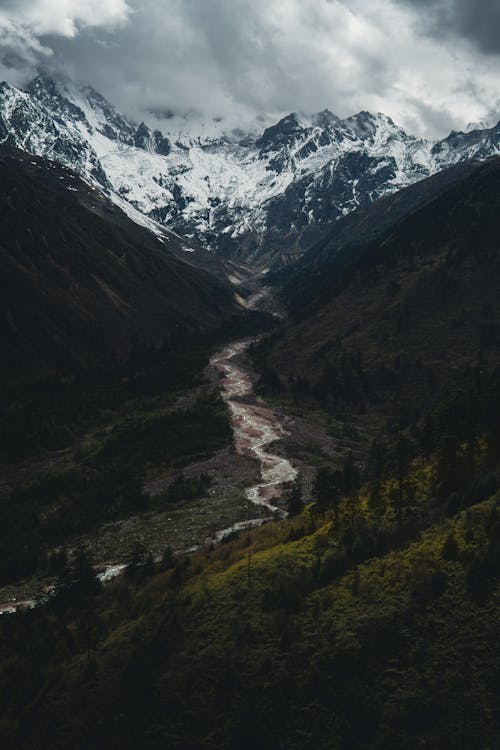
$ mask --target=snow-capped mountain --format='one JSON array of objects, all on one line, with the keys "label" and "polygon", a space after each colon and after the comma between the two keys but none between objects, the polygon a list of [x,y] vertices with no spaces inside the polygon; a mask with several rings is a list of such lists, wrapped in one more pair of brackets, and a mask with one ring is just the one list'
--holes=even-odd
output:
[{"label": "snow-capped mountain", "polygon": [[324,224],[469,157],[483,159],[500,153],[500,126],[463,133],[452,132],[447,139],[431,143],[408,134],[385,115],[362,112],[342,120],[327,110],[311,116],[290,114],[257,136],[237,132],[215,139],[175,136],[132,123],[93,89],[39,75],[24,92],[0,83],[0,141],[63,163],[108,193],[114,200],[217,253],[261,267],[283,264],[291,255],[303,252],[317,239]]}]

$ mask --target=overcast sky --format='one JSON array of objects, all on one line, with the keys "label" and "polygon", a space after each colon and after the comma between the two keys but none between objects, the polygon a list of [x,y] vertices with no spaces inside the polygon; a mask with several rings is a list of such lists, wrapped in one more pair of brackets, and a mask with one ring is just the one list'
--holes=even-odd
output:
[{"label": "overcast sky", "polygon": [[153,111],[162,116],[171,112],[177,119],[188,113],[207,122],[223,117],[223,127],[248,126],[259,117],[266,123],[291,111],[315,112],[327,107],[343,117],[363,109],[385,112],[412,132],[433,137],[446,135],[452,128],[462,128],[472,121],[500,119],[500,0],[0,0],[0,76],[18,85],[39,64],[60,69],[79,80],[93,85],[124,111],[138,119],[154,122]]}]

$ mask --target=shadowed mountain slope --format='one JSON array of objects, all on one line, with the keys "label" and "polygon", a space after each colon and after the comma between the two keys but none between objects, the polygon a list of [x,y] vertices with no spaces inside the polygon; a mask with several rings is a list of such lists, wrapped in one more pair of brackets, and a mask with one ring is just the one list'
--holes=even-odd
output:
[{"label": "shadowed mountain slope", "polygon": [[[331,404],[344,400],[353,407],[364,408],[367,403],[376,403],[379,410],[399,416],[418,413],[420,408],[433,402],[439,389],[463,382],[468,373],[492,371],[500,362],[500,300],[497,289],[500,276],[500,159],[493,159],[483,164],[463,168],[461,178],[435,192],[412,211],[415,186],[377,205],[367,214],[351,215],[344,233],[331,234],[330,245],[340,242],[336,258],[326,245],[309,254],[309,267],[302,267],[302,289],[297,278],[287,291],[293,315],[267,355],[269,366],[286,382],[300,382],[302,387],[314,390],[320,399]],[[398,207],[407,204],[411,209],[400,216]],[[310,302],[304,306],[306,292]]]},{"label": "shadowed mountain slope", "polygon": [[422,209],[444,194],[455,185],[467,179],[477,168],[481,162],[474,160],[457,164],[415,184],[360,208],[341,218],[335,223],[324,229],[322,238],[316,243],[293,265],[274,274],[275,280],[284,285],[285,297],[289,298],[291,307],[297,308],[314,300],[323,293],[327,296],[331,288],[344,269],[362,257],[368,246],[380,240],[389,232],[414,213]]},{"label": "shadowed mountain slope", "polygon": [[239,310],[232,287],[196,265],[195,253],[184,251],[184,243],[173,236],[161,238],[130,220],[122,211],[66,168],[19,151],[3,148],[0,152],[0,284],[1,310],[0,346],[3,379],[44,374],[52,370],[95,369],[122,361],[134,349],[157,346],[187,334],[214,329]]}]

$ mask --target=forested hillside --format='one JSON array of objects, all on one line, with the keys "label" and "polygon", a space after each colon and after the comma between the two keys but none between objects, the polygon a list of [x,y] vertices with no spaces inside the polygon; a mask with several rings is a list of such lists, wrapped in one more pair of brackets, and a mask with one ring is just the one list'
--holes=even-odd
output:
[{"label": "forested hillside", "polygon": [[[500,341],[498,284],[500,271],[499,239],[500,233],[500,162],[495,159],[477,167],[454,184],[445,188],[418,210],[408,210],[374,240],[365,233],[351,257],[348,245],[342,251],[344,270],[335,274],[329,270],[333,260],[319,247],[317,257],[311,252],[310,265],[303,268],[303,286],[314,283],[308,303],[285,287],[291,317],[275,337],[260,349],[267,373],[287,391],[316,399],[324,410],[342,410],[371,419],[374,414],[391,420],[398,427],[415,427],[449,390],[478,387],[482,378],[490,377],[500,362]],[[380,206],[374,205],[374,222],[387,210],[383,200]],[[398,203],[411,205],[402,194]],[[339,231],[333,230],[332,241]]]}]

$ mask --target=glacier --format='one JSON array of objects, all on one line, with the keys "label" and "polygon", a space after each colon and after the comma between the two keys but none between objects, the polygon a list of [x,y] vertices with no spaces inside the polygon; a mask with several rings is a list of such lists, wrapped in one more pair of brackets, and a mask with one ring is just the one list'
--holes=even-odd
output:
[{"label": "glacier", "polygon": [[361,112],[343,120],[328,110],[312,115],[291,113],[259,134],[233,133],[216,138],[185,137],[150,129],[145,123],[133,123],[90,86],[80,86],[70,81],[39,74],[23,91],[4,82],[0,84],[0,142],[64,164],[111,198],[133,218],[156,232],[160,240],[167,229],[185,238],[187,250],[191,244],[259,269],[280,267],[306,251],[321,235],[322,229],[349,212],[466,159],[483,159],[500,154],[500,126],[453,133],[437,143],[412,136],[382,113]]}]

